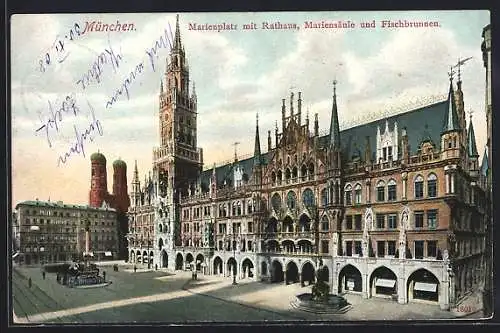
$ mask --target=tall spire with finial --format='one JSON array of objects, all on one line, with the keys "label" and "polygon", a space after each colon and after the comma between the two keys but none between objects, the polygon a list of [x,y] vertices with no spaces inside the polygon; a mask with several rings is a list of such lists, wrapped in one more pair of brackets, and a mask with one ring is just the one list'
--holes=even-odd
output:
[{"label": "tall spire with finial", "polygon": [[459,129],[458,119],[458,115],[456,110],[456,106],[454,93],[453,88],[453,77],[454,73],[453,66],[448,74],[450,78],[450,82],[448,98],[448,104],[443,126],[443,133],[454,131]]},{"label": "tall spire with finial", "polygon": [[467,141],[468,145],[468,153],[469,157],[479,158],[479,156],[476,143],[474,130],[473,126],[472,115],[473,111],[472,110],[469,112],[470,118]]},{"label": "tall spire with finial", "polygon": [[174,45],[174,49],[179,51],[182,49],[180,33],[179,20],[179,16],[177,13],[176,18],[176,27]]},{"label": "tall spire with finial", "polygon": [[260,140],[259,135],[258,112],[256,115],[256,129],[255,138],[254,157],[254,166],[259,166],[261,163],[261,157]]},{"label": "tall spire with finial", "polygon": [[133,181],[134,182],[139,182],[139,176],[138,171],[137,160],[135,160],[134,172]]},{"label": "tall spire with finial", "polygon": [[333,101],[331,117],[330,132],[330,146],[335,149],[341,148],[340,147],[340,133],[338,115],[336,99],[336,86],[337,82],[335,79],[333,82]]}]

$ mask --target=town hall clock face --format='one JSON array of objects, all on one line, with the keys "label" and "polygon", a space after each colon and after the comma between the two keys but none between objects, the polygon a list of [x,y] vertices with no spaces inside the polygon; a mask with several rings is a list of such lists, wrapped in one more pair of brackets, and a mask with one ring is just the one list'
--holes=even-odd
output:
[{"label": "town hall clock face", "polygon": [[281,208],[281,198],[279,194],[277,193],[275,193],[272,198],[271,201],[273,209],[277,211]]}]

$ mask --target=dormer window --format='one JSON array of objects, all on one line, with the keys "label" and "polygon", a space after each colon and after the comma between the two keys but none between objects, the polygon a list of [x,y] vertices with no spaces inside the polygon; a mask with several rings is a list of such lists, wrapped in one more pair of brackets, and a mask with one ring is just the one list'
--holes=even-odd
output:
[{"label": "dormer window", "polygon": [[388,151],[388,160],[391,161],[393,160],[392,147],[387,147]]},{"label": "dormer window", "polygon": [[383,161],[387,161],[387,149],[385,146],[383,149]]}]

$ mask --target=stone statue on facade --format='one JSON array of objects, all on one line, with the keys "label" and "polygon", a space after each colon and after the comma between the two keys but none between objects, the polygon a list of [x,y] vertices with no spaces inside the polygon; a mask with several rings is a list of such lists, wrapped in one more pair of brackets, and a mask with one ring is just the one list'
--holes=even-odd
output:
[{"label": "stone statue on facade", "polygon": [[339,236],[337,232],[333,233],[333,254],[335,257],[338,253],[338,246]]}]

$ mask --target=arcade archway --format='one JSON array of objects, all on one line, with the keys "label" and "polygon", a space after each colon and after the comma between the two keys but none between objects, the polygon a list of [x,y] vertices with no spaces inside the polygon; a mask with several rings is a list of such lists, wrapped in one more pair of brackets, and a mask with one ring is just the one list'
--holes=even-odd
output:
[{"label": "arcade archway", "polygon": [[393,271],[386,267],[382,266],[373,271],[370,278],[371,294],[373,296],[377,296],[388,297],[392,296],[397,295],[397,276]]},{"label": "arcade archway", "polygon": [[227,268],[228,276],[238,275],[237,274],[237,263],[234,257],[232,257],[228,259],[227,264]]},{"label": "arcade archway", "polygon": [[183,268],[183,257],[181,253],[178,253],[176,256],[176,260],[175,269],[178,270],[182,270]]},{"label": "arcade archway", "polygon": [[198,254],[196,257],[196,269],[197,271],[201,271],[203,265],[201,264],[204,264],[204,256],[202,254]]},{"label": "arcade archway", "polygon": [[247,258],[243,260],[242,265],[242,270],[243,278],[253,278],[254,274],[253,269],[254,271],[254,266],[252,261],[249,259]]},{"label": "arcade archway", "polygon": [[286,269],[286,284],[292,283],[291,284],[299,282],[299,273],[297,265],[292,261],[291,261],[287,264]]},{"label": "arcade archway", "polygon": [[272,262],[271,269],[271,283],[279,282],[283,282],[284,278],[283,268],[281,263],[278,261],[276,260]]},{"label": "arcade archway", "polygon": [[302,274],[301,272],[302,278],[302,285],[312,285],[315,281],[315,271],[314,267],[312,263],[308,261],[302,267]]},{"label": "arcade archway", "polygon": [[168,266],[168,255],[166,251],[164,250],[162,250],[161,255],[161,267],[163,268],[167,268]]},{"label": "arcade archway", "polygon": [[188,266],[192,265],[191,264],[194,260],[193,255],[190,253],[189,252],[186,256],[186,265]]},{"label": "arcade archway", "polygon": [[362,292],[362,276],[360,271],[354,266],[349,264],[342,268],[339,274],[339,280],[338,291],[339,293],[350,292]]},{"label": "arcade archway", "polygon": [[214,275],[219,274],[223,274],[223,262],[221,258],[217,256],[217,257],[214,258],[213,263],[213,273]]},{"label": "arcade archway", "polygon": [[429,271],[425,269],[419,269],[410,275],[407,282],[408,298],[409,302],[416,300],[432,302],[439,302],[439,281],[434,274]]}]

